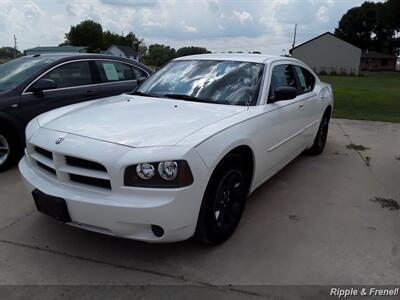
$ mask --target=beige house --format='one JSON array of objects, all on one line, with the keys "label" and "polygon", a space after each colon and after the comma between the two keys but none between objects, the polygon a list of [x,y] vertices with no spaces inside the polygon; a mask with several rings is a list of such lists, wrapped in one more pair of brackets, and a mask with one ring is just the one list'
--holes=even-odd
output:
[{"label": "beige house", "polygon": [[314,71],[318,73],[325,72],[328,74],[334,73],[339,74],[352,74],[359,75],[360,63],[362,53],[361,49],[337,37],[333,33],[327,32],[301,44],[293,48],[290,52],[293,57],[303,61],[313,68]]}]

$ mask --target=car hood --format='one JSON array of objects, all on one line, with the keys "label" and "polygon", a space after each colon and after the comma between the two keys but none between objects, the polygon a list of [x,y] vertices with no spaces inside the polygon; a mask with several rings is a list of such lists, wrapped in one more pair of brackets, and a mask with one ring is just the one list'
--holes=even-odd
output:
[{"label": "car hood", "polygon": [[41,127],[62,132],[133,147],[163,146],[174,145],[191,134],[209,125],[231,116],[247,110],[248,107],[223,105],[167,99],[125,95],[118,96],[65,107],[45,114],[38,117],[38,121]]}]

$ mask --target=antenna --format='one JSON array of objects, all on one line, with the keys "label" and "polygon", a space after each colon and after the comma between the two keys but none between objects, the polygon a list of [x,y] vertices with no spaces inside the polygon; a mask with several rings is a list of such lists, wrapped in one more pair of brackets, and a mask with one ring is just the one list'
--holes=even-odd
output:
[{"label": "antenna", "polygon": [[292,50],[295,46],[296,39],[297,29],[297,24],[295,24],[294,37],[293,39]]}]

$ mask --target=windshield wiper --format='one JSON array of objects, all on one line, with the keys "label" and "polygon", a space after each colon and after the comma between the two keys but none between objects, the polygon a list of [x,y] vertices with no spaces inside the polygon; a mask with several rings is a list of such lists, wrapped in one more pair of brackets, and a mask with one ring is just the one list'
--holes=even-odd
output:
[{"label": "windshield wiper", "polygon": [[194,96],[187,95],[181,94],[176,94],[170,93],[172,94],[164,94],[163,96],[167,98],[171,98],[174,99],[190,101],[197,102],[212,103],[216,103],[216,102],[211,100],[199,98]]},{"label": "windshield wiper", "polygon": [[139,91],[135,91],[130,94],[135,95],[149,97],[158,97],[158,98],[162,96],[154,94],[148,93],[144,93]]}]

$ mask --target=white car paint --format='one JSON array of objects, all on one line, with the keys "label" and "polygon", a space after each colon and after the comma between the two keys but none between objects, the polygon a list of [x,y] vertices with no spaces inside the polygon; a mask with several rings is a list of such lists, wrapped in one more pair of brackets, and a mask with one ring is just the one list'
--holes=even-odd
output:
[{"label": "white car paint", "polygon": [[[322,117],[326,109],[333,106],[332,90],[328,84],[322,83],[310,68],[300,61],[289,58],[260,55],[212,55],[208,54],[179,58],[179,60],[229,60],[258,62],[266,64],[259,104],[252,106],[233,106],[124,95],[65,107],[44,114],[31,121],[26,129],[27,145],[26,154],[19,164],[20,171],[30,192],[37,189],[47,194],[65,199],[72,219],[71,225],[122,237],[152,242],[169,242],[187,239],[194,234],[201,204],[210,176],[221,159],[234,148],[243,145],[250,147],[253,153],[254,169],[250,193],[313,143]],[[193,175],[194,183],[187,187],[175,189],[126,187],[123,180],[126,167],[140,163],[167,160],[187,160]],[[308,69],[316,78],[314,91],[298,96],[294,99],[267,104],[267,98],[272,68],[280,64],[294,64]],[[87,170],[70,168],[63,159],[67,155],[101,163],[107,170],[106,175]],[[111,183],[111,191],[72,182],[68,178],[67,173],[72,173],[109,179]],[[34,149],[35,145],[52,152],[53,161],[37,155]],[[166,233],[160,238],[151,232],[151,224],[160,225]],[[37,167],[36,160],[56,170],[57,177]],[[54,142],[61,138],[65,139],[59,145]]]}]

